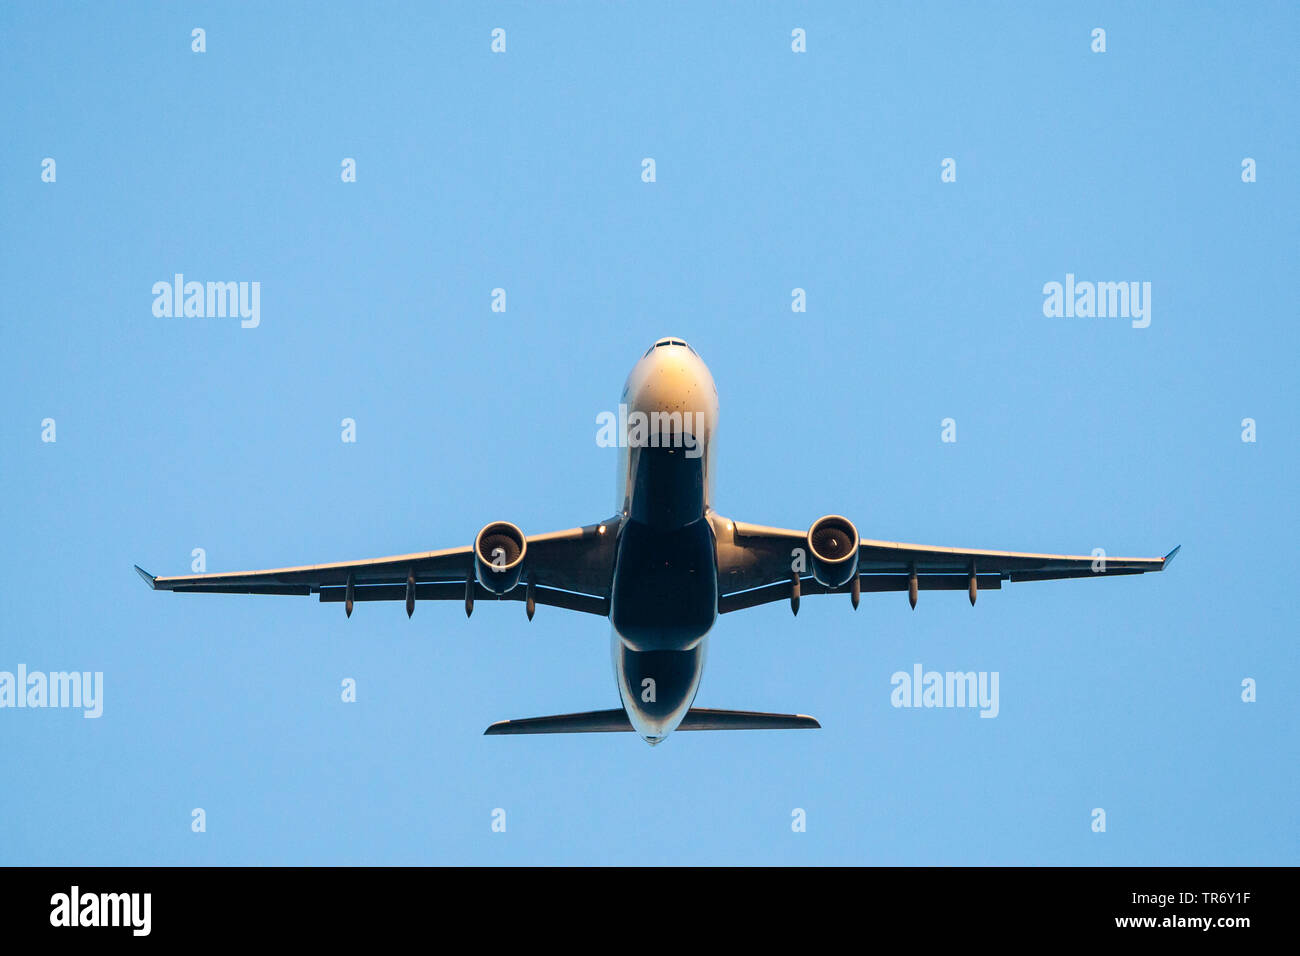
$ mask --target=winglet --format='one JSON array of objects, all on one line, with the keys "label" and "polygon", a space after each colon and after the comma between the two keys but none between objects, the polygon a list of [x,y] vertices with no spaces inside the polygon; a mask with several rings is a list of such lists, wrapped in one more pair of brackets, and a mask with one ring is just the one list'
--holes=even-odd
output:
[{"label": "winglet", "polygon": [[1173,549],[1163,558],[1162,565],[1162,570],[1170,564],[1181,548],[1181,544]]},{"label": "winglet", "polygon": [[137,565],[133,567],[135,570],[152,590],[156,589],[155,581],[156,577],[149,574]]}]

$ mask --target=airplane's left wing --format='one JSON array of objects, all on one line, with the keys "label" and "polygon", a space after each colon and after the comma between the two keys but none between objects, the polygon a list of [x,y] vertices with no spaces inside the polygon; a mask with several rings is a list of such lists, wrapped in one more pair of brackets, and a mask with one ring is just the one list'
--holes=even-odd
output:
[{"label": "airplane's left wing", "polygon": [[[1162,558],[1055,554],[955,548],[863,539],[858,541],[856,584],[858,592],[908,591],[914,601],[918,590],[967,590],[973,603],[978,590],[1000,589],[1003,581],[1020,582],[1129,575],[1162,571],[1180,550],[1176,547]],[[725,613],[776,601],[790,600],[796,609],[800,594],[848,593],[854,590],[854,580],[832,588],[819,583],[808,568],[809,533],[718,519],[713,522],[719,546],[719,611]]]},{"label": "airplane's left wing", "polygon": [[318,594],[321,602],[345,603],[350,615],[353,602],[405,600],[409,614],[416,600],[465,600],[468,614],[476,600],[506,599],[560,607],[607,616],[617,528],[616,518],[604,523],[527,537],[520,584],[504,594],[495,594],[476,581],[474,550],[471,546],[390,556],[367,560],[286,567],[277,569],[177,576],[154,576],[134,568],[152,589],[189,593],[300,595]]}]

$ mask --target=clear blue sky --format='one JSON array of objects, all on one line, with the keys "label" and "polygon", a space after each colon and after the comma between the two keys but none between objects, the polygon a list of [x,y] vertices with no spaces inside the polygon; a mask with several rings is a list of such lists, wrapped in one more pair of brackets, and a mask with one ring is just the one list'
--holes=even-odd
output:
[{"label": "clear blue sky", "polygon": [[[1296,5],[732,4],[93,5],[87,9],[22,2],[0,8],[0,221],[4,290],[0,669],[103,671],[105,714],[0,709],[0,863],[786,863],[1297,864],[1297,836],[1297,238]],[[615,407],[625,374],[650,341],[682,335],[712,367],[721,398],[718,510],[737,519],[800,528],[827,511],[851,516],[866,537],[971,547],[1151,555],[1184,545],[1168,574],[1127,579],[1012,585],[969,606],[963,593],[868,595],[855,615],[846,599],[767,606],[718,621],[699,705],[814,713],[821,732],[678,734],[653,751],[632,735],[485,738],[492,720],[616,706],[605,620],[548,609],[480,605],[469,622],[457,604],[361,605],[352,618],[311,598],[150,594],[130,568],[186,574],[198,546],[212,572],[356,558],[466,544],[486,521],[505,518],[534,533],[596,521],[613,512],[615,450],[596,446],[596,414]],[[891,673],[923,667],[1000,673],[1000,715],[890,707]],[[261,282],[261,322],[153,317],[153,282],[186,277]],[[1044,318],[1042,286],[1065,278],[1152,282],[1152,321]],[[491,28],[507,29],[507,53],[490,53]],[[807,314],[791,313],[792,288],[807,289]],[[790,52],[792,28],[807,30],[807,54]],[[356,158],[358,182],[340,182],[342,158]],[[207,53],[191,53],[191,28],[206,29]],[[1242,679],[1258,681],[1258,703],[1240,701]],[[489,310],[493,288],[507,289],[507,313]],[[1092,808],[1107,810],[1107,833],[1090,831]],[[944,157],[957,160],[957,182],[939,182]],[[1258,182],[1241,182],[1242,158],[1257,160]],[[190,832],[192,808],[205,808],[207,833]],[[339,440],[343,417],[357,421],[357,443]],[[641,182],[642,158],[657,160],[657,183]],[[342,704],[339,682],[351,677],[360,700]],[[1096,26],[1107,29],[1107,53],[1089,51]],[[807,811],[807,833],[790,832],[794,807]],[[489,829],[495,807],[507,809],[506,834]],[[56,159],[57,182],[41,182],[42,158]],[[939,441],[946,417],[957,420],[957,443]],[[1258,442],[1241,441],[1244,417],[1257,420]]]}]

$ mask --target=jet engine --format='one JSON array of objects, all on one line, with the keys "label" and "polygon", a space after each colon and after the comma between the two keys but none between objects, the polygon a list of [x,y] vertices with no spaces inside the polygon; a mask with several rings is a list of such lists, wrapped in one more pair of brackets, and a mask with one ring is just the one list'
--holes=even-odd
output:
[{"label": "jet engine", "polygon": [[499,521],[487,525],[477,534],[474,545],[475,572],[478,582],[491,593],[501,595],[511,591],[520,581],[526,555],[527,546],[524,534],[515,524]]},{"label": "jet engine", "polygon": [[818,582],[827,587],[836,588],[847,584],[855,577],[858,568],[859,538],[855,525],[846,518],[836,515],[827,515],[814,522],[808,531],[808,543],[813,575]]}]

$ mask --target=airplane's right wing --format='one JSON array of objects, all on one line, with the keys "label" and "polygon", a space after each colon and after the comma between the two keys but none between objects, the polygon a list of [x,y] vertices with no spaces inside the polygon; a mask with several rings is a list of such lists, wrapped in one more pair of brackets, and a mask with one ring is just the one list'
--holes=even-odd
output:
[{"label": "airplane's right wing", "polygon": [[[152,589],[189,593],[297,595],[318,594],[320,602],[345,604],[350,615],[353,602],[406,600],[409,614],[416,600],[465,600],[468,614],[476,598],[522,601],[607,616],[617,530],[617,518],[605,523],[526,537],[525,580],[508,592],[498,596],[476,581],[474,549],[469,546],[356,561],[286,567],[266,570],[175,576],[152,576],[137,566],[136,570]],[[507,539],[499,543],[514,557],[524,557]]]}]

